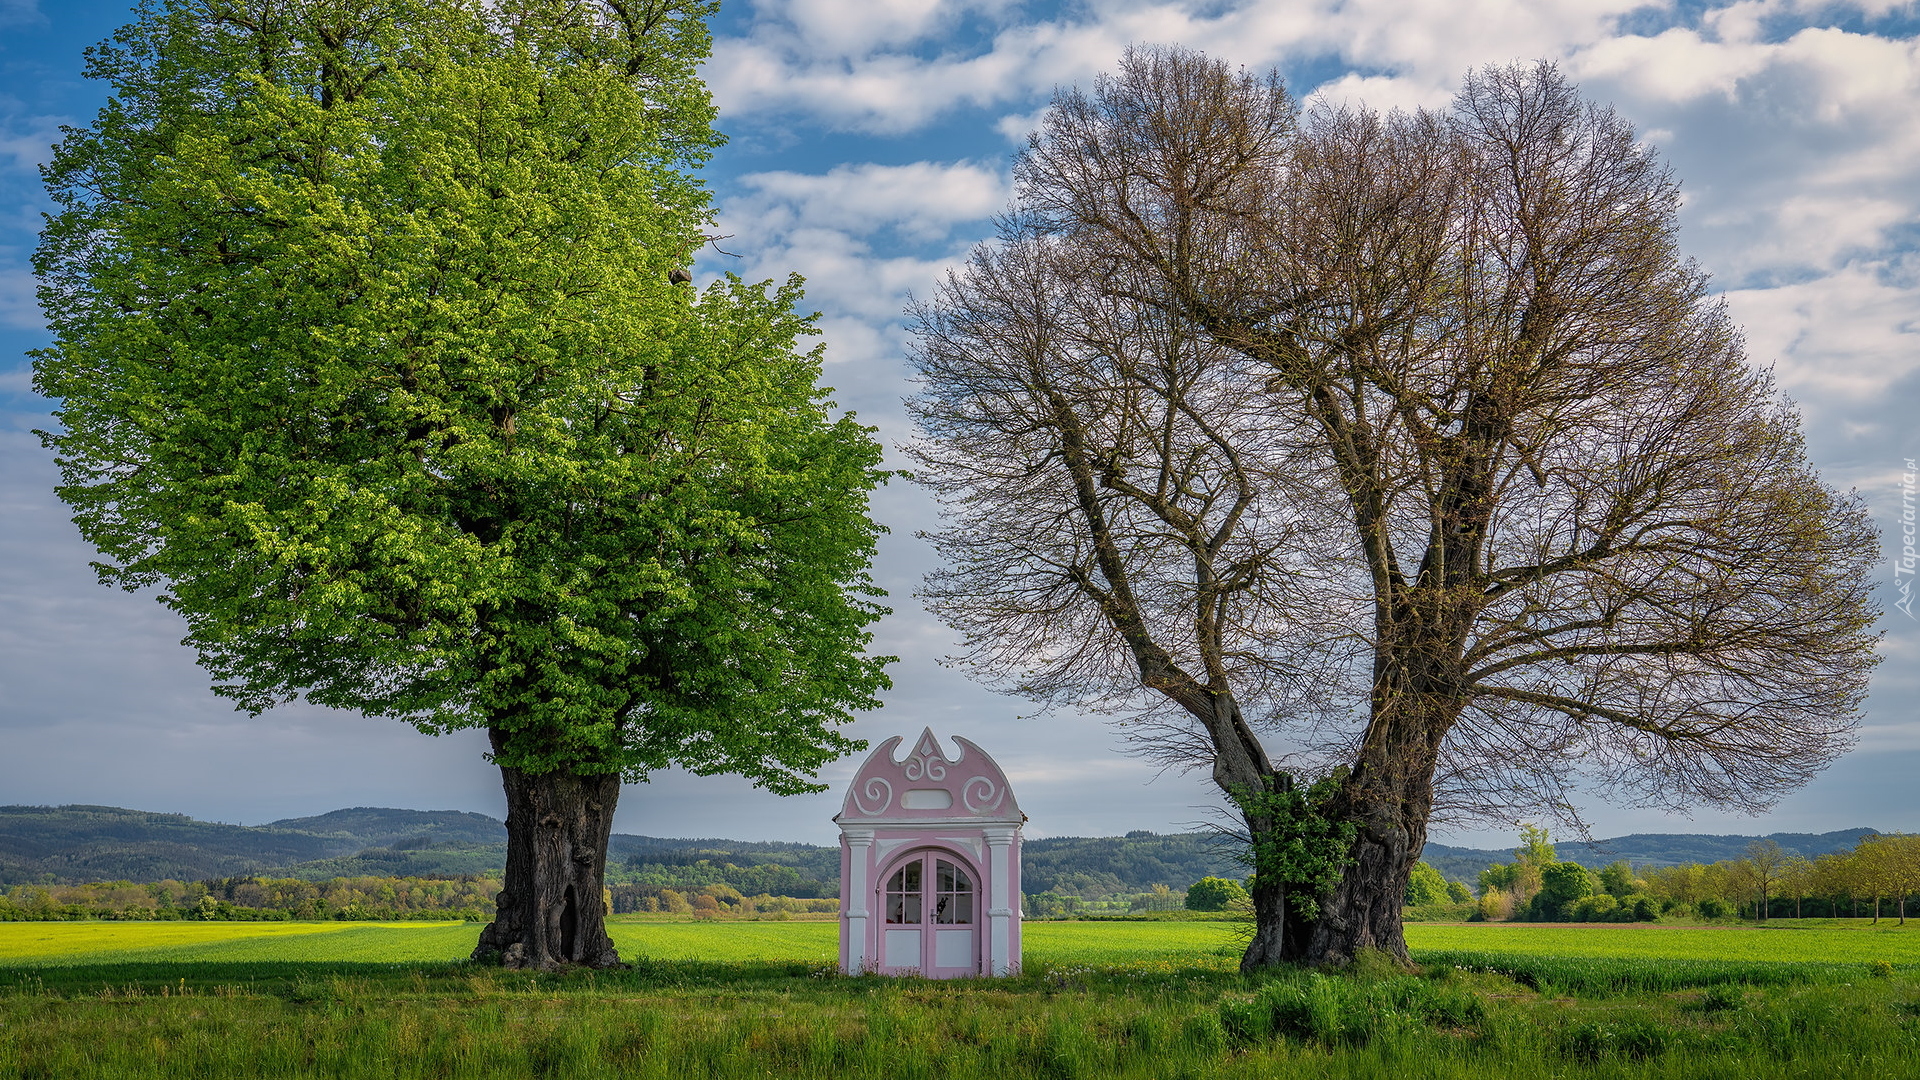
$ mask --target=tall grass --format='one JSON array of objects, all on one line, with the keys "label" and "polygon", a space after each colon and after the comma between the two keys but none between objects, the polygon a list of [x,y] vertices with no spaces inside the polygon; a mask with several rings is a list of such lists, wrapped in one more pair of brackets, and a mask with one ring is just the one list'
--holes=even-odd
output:
[{"label": "tall grass", "polygon": [[1567,967],[1529,983],[1510,966],[1432,963],[1417,977],[1380,965],[1341,975],[1295,972],[1249,979],[1210,962],[1185,966],[1158,960],[1116,965],[1035,965],[1015,979],[942,983],[838,974],[820,963],[647,961],[628,971],[534,976],[463,964],[214,963],[74,966],[0,970],[0,1076],[28,1078],[345,1077],[812,1077],[897,1078],[1256,1077],[1785,1077],[1908,1076],[1920,1054],[1920,984],[1908,973],[1805,971],[1799,979],[1726,980],[1730,971],[1695,967],[1669,977],[1645,961],[1634,990],[1609,981],[1603,993],[1567,996],[1580,977]]},{"label": "tall grass", "polygon": [[[783,1077],[988,1078],[1491,1078],[1495,1077],[1892,1078],[1920,1075],[1920,968],[1905,961],[1789,961],[1746,958],[1672,960],[1643,955],[1553,955],[1544,951],[1418,948],[1424,971],[1412,975],[1376,958],[1340,975],[1295,970],[1244,978],[1219,926],[1170,924],[1179,934],[1147,938],[1131,924],[1029,926],[1028,964],[1017,978],[950,982],[839,975],[818,950],[834,929],[774,923],[770,936],[735,936],[747,923],[622,943],[634,966],[622,971],[533,976],[455,961],[472,928],[352,926],[305,934],[169,939],[153,952],[134,938],[95,942],[113,948],[88,954],[45,939],[0,956],[0,1078],[374,1077],[419,1078]],[[1669,938],[1627,928],[1632,941],[1587,936],[1599,952],[1630,952]]]}]

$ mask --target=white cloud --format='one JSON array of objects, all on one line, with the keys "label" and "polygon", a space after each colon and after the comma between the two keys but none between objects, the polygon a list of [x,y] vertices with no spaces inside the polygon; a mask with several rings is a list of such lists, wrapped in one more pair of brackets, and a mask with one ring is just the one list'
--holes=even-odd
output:
[{"label": "white cloud", "polygon": [[37,0],[0,0],[0,27],[43,24],[46,18],[38,9]]},{"label": "white cloud", "polygon": [[1569,66],[1591,95],[1617,102],[1631,119],[1667,134],[1661,141],[1689,193],[1684,241],[1712,270],[1738,285],[1758,276],[1795,276],[1828,271],[1899,242],[1895,231],[1920,221],[1920,92],[1920,43],[1814,27],[1772,44],[1725,44],[1676,30],[1653,38],[1617,38],[1580,53]]},{"label": "white cloud", "polygon": [[[896,166],[854,164],[839,166],[826,173],[764,172],[741,177],[735,184],[740,193],[720,204],[720,230],[735,237],[726,244],[746,257],[741,264],[726,266],[750,279],[780,278],[792,270],[806,276],[808,301],[825,312],[829,361],[839,364],[857,359],[897,365],[901,342],[899,326],[910,293],[926,290],[947,267],[963,259],[972,237],[987,231],[986,221],[1007,205],[1010,193],[1007,174],[973,163],[921,162]],[[877,241],[881,247],[933,247],[933,257],[900,253],[876,254]],[[957,226],[976,225],[955,241],[947,239]]]},{"label": "white cloud", "polygon": [[1303,104],[1310,105],[1316,102],[1365,108],[1382,113],[1398,110],[1410,112],[1423,108],[1436,110],[1446,108],[1453,95],[1453,89],[1418,80],[1389,76],[1364,76],[1357,73],[1349,73],[1316,87],[1308,96]]},{"label": "white cloud", "polygon": [[60,126],[71,121],[64,117],[37,115],[24,117],[8,117],[4,131],[0,129],[0,169],[17,170],[29,173],[51,159],[53,145],[60,139]]},{"label": "white cloud", "polygon": [[887,46],[906,47],[946,30],[970,14],[995,20],[1016,4],[1011,0],[760,0],[755,5],[755,36],[791,41],[791,46],[822,54],[843,57],[863,56]]},{"label": "white cloud", "polygon": [[44,330],[45,323],[36,298],[36,279],[31,272],[23,268],[0,267],[0,325],[32,330]]},{"label": "white cloud", "polygon": [[[1315,55],[1336,55],[1357,66],[1388,70],[1415,85],[1400,96],[1423,101],[1453,87],[1466,67],[1518,58],[1559,57],[1576,45],[1604,35],[1620,16],[1644,6],[1641,0],[1607,0],[1578,4],[1544,4],[1528,0],[1326,0],[1297,4],[1105,0],[1069,7],[1059,19],[1002,25],[984,51],[927,54],[926,36],[939,26],[947,5],[917,1],[899,6],[923,14],[913,19],[883,14],[868,34],[843,29],[858,22],[867,5],[853,0],[810,0],[804,4],[766,5],[748,37],[719,40],[705,73],[723,110],[732,114],[804,114],[833,127],[880,133],[915,131],[956,107],[1032,103],[1061,85],[1083,83],[1110,65],[1131,44],[1182,44],[1253,67]],[[1001,15],[1002,5],[977,4],[974,10]]]},{"label": "white cloud", "polygon": [[1920,297],[1916,297],[1920,268],[1882,262],[1858,262],[1813,280],[1772,288],[1733,290],[1726,294],[1731,313],[1746,331],[1750,356],[1760,364],[1775,362],[1783,391],[1808,405],[1852,409],[1863,403],[1877,403],[1888,388],[1920,371]]},{"label": "white cloud", "polygon": [[951,163],[921,162],[896,166],[869,164],[840,165],[824,174],[765,172],[746,175],[736,183],[748,193],[728,200],[724,212],[746,226],[777,233],[797,228],[829,228],[864,237],[884,228],[915,242],[939,240],[958,223],[985,220],[1006,207],[1012,190],[1005,171],[969,162]]}]

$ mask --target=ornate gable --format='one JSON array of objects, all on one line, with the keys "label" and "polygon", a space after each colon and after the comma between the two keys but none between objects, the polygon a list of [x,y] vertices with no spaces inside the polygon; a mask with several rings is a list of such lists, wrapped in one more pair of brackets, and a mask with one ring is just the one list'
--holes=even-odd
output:
[{"label": "ornate gable", "polygon": [[893,754],[904,739],[896,735],[878,746],[855,776],[836,821],[844,825],[925,822],[1021,822],[1025,820],[998,765],[981,749],[964,738],[952,736],[960,755],[949,759],[928,727],[904,759],[896,760]]}]

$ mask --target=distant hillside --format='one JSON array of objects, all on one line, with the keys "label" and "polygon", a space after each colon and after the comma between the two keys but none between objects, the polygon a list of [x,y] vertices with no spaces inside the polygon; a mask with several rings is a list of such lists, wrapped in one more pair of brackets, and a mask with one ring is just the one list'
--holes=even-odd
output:
[{"label": "distant hillside", "polygon": [[1058,837],[1023,841],[1022,888],[1028,894],[1047,892],[1088,897],[1143,892],[1160,883],[1180,892],[1206,875],[1242,879],[1249,871],[1233,858],[1234,850],[1215,835],[1186,833],[1166,835],[1137,830],[1122,837]]},{"label": "distant hillside", "polygon": [[[1566,842],[1554,844],[1558,857],[1597,869],[1623,858],[1637,867],[1657,867],[1691,863],[1709,863],[1745,857],[1747,848],[1754,840],[1775,840],[1788,853],[1813,858],[1832,852],[1852,849],[1862,837],[1879,832],[1866,827],[1819,834],[1801,833],[1777,833],[1765,835],[1635,834],[1590,842]],[[1513,862],[1513,851],[1473,849],[1428,843],[1422,858],[1450,879],[1474,883],[1480,871],[1495,862]]]},{"label": "distant hillside", "polygon": [[[250,875],[318,879],[358,876],[437,877],[502,873],[505,860],[505,825],[489,816],[465,812],[354,808],[251,827],[202,822],[187,817],[97,806],[0,806],[0,886],[51,880],[57,882],[193,880]],[[1143,892],[1160,883],[1180,892],[1201,876],[1245,876],[1231,848],[1209,834],[1158,834],[1139,830],[1122,837],[1056,837],[1024,841],[1023,891],[1097,897]],[[615,834],[609,844],[609,881],[722,880],[721,867],[789,866],[796,895],[837,890],[839,848],[798,843],[666,838]],[[1754,836],[1637,834],[1600,841],[1556,844],[1560,857],[1597,868],[1622,857],[1640,867],[1741,858]],[[1512,861],[1511,852],[1428,844],[1423,857],[1449,878],[1472,883],[1489,863]],[[1768,836],[1790,852],[1810,857],[1851,847],[1874,830],[1861,828],[1822,834],[1775,833]]]},{"label": "distant hillside", "polygon": [[[57,882],[192,880],[280,871],[366,854],[375,856],[365,868],[345,868],[338,873],[405,874],[414,871],[388,868],[406,861],[381,860],[378,855],[398,849],[430,850],[436,845],[504,845],[504,825],[482,814],[358,808],[250,827],[197,821],[184,815],[151,813],[112,807],[75,805],[59,807],[0,806],[0,885],[52,879]],[[495,867],[503,864],[503,848],[484,862]],[[286,876],[324,877],[333,873],[311,872]]]}]

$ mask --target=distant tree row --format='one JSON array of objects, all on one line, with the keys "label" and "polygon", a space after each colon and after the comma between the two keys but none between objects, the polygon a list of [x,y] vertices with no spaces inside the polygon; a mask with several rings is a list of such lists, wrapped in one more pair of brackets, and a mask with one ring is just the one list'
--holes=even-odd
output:
[{"label": "distant tree row", "polygon": [[111,882],[70,885],[18,885],[0,895],[0,921],[75,921],[83,919],[253,921],[321,920],[372,921],[461,919],[477,921],[492,917],[500,879],[474,876],[444,879],[404,877],[345,877],[316,882],[290,878],[264,878],[247,876],[184,882],[169,879],[150,883]]},{"label": "distant tree row", "polygon": [[1883,910],[1905,921],[1908,902],[1920,894],[1920,835],[1887,834],[1864,837],[1853,850],[1809,858],[1787,852],[1774,840],[1753,841],[1745,858],[1637,869],[1623,859],[1595,872],[1578,863],[1558,861],[1545,829],[1526,828],[1514,862],[1494,864],[1481,872],[1478,914],[1480,918],[1537,921],[1648,921],[1677,913],[1716,919],[1735,915],[1762,920],[1772,917],[1882,917]]},{"label": "distant tree row", "polygon": [[684,893],[698,891],[712,885],[722,885],[748,896],[760,894],[792,898],[837,898],[839,888],[837,880],[810,879],[794,866],[776,863],[745,866],[702,859],[686,864],[641,863],[630,861],[624,869],[610,869],[608,877],[614,889],[617,913],[621,886],[650,886],[656,896],[664,888]]},{"label": "distant tree row", "polygon": [[643,913],[686,914],[710,916],[782,916],[796,914],[838,912],[838,899],[761,892],[755,895],[746,895],[739,889],[725,882],[712,882],[695,888],[683,889],[655,884],[616,884],[608,888],[608,904],[612,914]]}]

